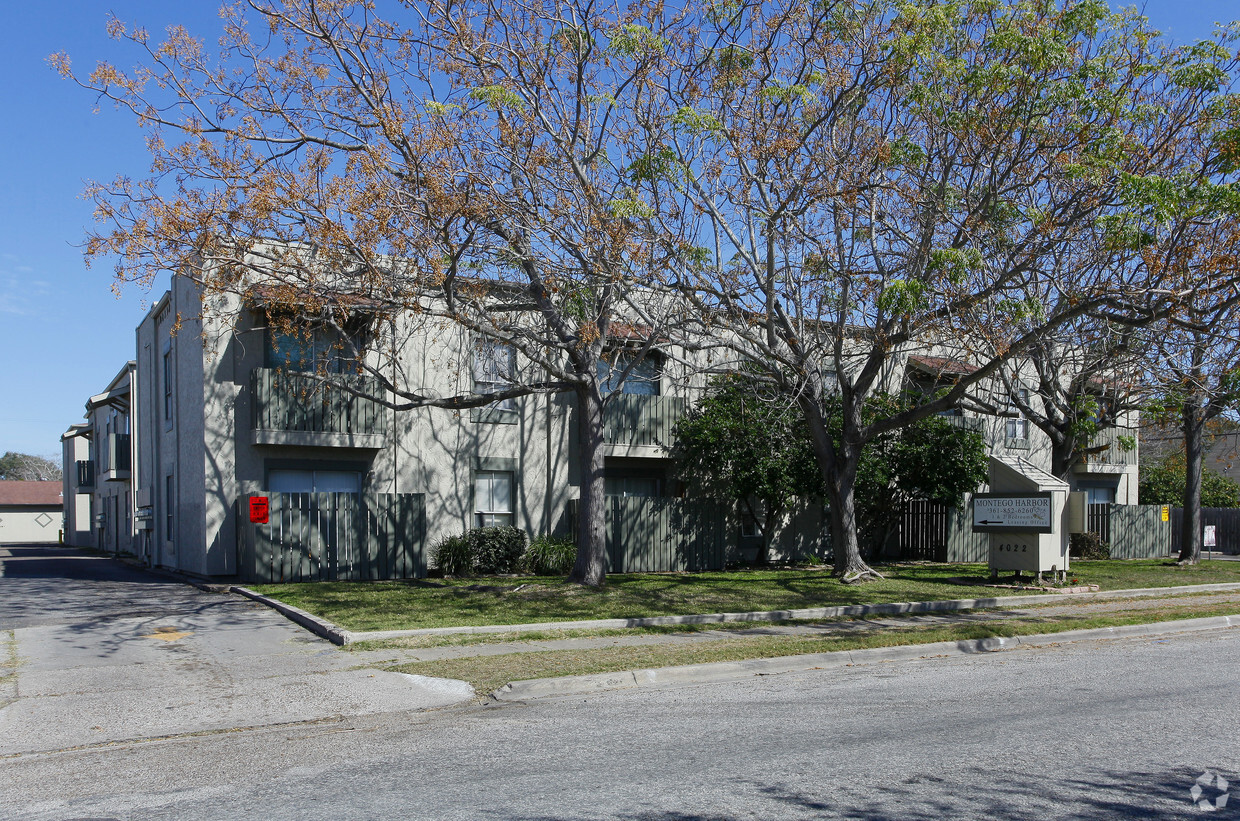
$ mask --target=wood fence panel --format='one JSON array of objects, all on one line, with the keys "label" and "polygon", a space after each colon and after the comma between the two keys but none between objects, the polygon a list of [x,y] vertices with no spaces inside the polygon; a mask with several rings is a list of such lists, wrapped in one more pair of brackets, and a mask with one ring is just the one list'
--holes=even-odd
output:
[{"label": "wood fence panel", "polygon": [[371,494],[362,496],[346,493],[303,494],[295,493],[266,493],[269,503],[269,524],[249,524],[246,500],[237,500],[239,575],[245,581],[261,583],[274,582],[388,579],[422,577],[426,574],[424,501],[421,494]]},{"label": "wood fence panel", "polygon": [[[625,573],[723,569],[726,563],[730,515],[729,506],[704,501],[656,497],[613,497],[606,497],[604,508],[608,572]],[[569,500],[566,516],[575,534],[578,500]]]},{"label": "wood fence panel", "polygon": [[[1202,508],[1202,526],[1213,525],[1216,529],[1216,544],[1212,552],[1234,555],[1240,554],[1240,508]],[[1181,551],[1183,508],[1172,508],[1171,513],[1171,554],[1177,554]],[[1207,551],[1203,541],[1203,554]]]},{"label": "wood fence panel", "polygon": [[1170,555],[1171,550],[1171,523],[1161,521],[1161,505],[1125,505],[1111,504],[1109,508],[1109,539],[1112,558],[1127,559],[1154,558]]}]

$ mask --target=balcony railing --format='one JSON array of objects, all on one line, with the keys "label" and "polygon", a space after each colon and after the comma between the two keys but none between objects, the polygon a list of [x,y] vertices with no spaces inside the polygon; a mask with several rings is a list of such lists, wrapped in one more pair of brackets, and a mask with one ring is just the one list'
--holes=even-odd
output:
[{"label": "balcony railing", "polygon": [[95,465],[93,461],[89,460],[79,460],[75,462],[76,468],[76,487],[79,489],[90,489],[95,487]]},{"label": "balcony railing", "polygon": [[[269,368],[256,368],[252,374],[253,410],[253,427],[255,431],[274,432],[294,432],[372,437],[387,434],[387,416],[378,402],[323,381],[314,375]],[[380,390],[379,381],[369,377],[333,374],[326,378],[350,385],[365,394],[377,395]],[[326,444],[308,439],[306,444]]]},{"label": "balcony railing", "polygon": [[631,394],[618,394],[610,397],[604,408],[604,441],[607,445],[669,447],[674,442],[673,429],[676,423],[685,413],[687,402],[684,398]]},{"label": "balcony railing", "polygon": [[957,415],[940,414],[937,418],[947,422],[956,427],[986,435],[986,427],[985,420],[979,417],[969,417]]},{"label": "balcony railing", "polygon": [[1091,450],[1105,446],[1105,449],[1088,453],[1084,457],[1083,464],[1085,471],[1092,467],[1120,467],[1138,464],[1138,450],[1136,446],[1136,430],[1128,428],[1106,428],[1094,433],[1086,447]]}]

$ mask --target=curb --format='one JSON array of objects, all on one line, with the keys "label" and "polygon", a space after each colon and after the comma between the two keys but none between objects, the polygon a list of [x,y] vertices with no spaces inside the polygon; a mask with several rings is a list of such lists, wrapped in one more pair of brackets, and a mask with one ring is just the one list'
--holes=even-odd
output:
[{"label": "curb", "polygon": [[1240,627],[1240,615],[1067,631],[1017,637],[994,637],[986,639],[898,646],[860,650],[639,670],[558,678],[548,678],[511,682],[490,694],[497,701],[511,702],[660,686],[719,683],[759,676],[826,670],[865,664],[916,660],[1003,651],[1023,647],[1097,639],[1149,636]]},{"label": "curb", "polygon": [[229,586],[228,592],[235,593],[272,608],[291,621],[338,646],[344,646],[356,640],[355,634],[305,611],[241,586]]},{"label": "curb", "polygon": [[[499,625],[426,628],[404,630],[351,632],[327,622],[320,623],[347,637],[341,643],[434,635],[530,632],[557,629],[607,629],[737,622],[755,622],[883,615],[904,615],[978,609],[999,609],[1034,604],[1096,599],[1127,598],[1182,593],[1226,591],[1240,591],[1240,582],[1186,586],[1121,590],[1087,593],[1061,593],[972,599],[852,605],[820,608],[617,619],[590,620]],[[248,590],[244,595],[263,601],[274,601]]]}]

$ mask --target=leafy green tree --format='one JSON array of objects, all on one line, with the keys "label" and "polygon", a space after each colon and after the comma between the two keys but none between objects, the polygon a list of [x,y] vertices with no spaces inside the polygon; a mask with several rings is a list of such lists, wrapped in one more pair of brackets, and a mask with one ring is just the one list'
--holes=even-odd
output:
[{"label": "leafy green tree", "polygon": [[[680,476],[714,498],[741,503],[759,524],[763,539],[759,563],[769,562],[770,548],[796,499],[824,494],[806,421],[798,406],[783,401],[776,390],[744,376],[726,376],[717,381],[711,394],[677,425],[675,451]],[[920,498],[954,506],[986,479],[986,456],[981,434],[955,425],[947,417],[933,416],[875,438],[863,449],[857,476],[857,508],[860,530],[868,535],[871,551],[876,551],[887,541],[907,500]],[[893,413],[905,402],[900,397],[881,395],[866,400],[866,418]],[[842,424],[842,407],[837,399],[827,398],[829,429],[836,436]]]},{"label": "leafy green tree", "polygon": [[710,394],[676,425],[674,451],[679,476],[715,498],[739,502],[758,524],[763,539],[757,562],[769,563],[771,545],[796,499],[821,493],[821,480],[800,409],[781,401],[779,395],[740,375],[725,375],[716,381]]},{"label": "leafy green tree", "polygon": [[[1143,504],[1182,506],[1185,497],[1186,479],[1186,468],[1183,462],[1175,459],[1150,466],[1141,465],[1139,477],[1139,498]],[[1229,508],[1240,507],[1240,483],[1206,468],[1201,475],[1200,506],[1207,508]]]}]

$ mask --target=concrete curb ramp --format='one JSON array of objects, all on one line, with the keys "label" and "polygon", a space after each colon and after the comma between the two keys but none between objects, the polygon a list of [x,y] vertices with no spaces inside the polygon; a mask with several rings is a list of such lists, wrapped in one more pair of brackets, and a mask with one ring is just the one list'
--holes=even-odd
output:
[{"label": "concrete curb ramp", "polygon": [[882,648],[695,665],[511,682],[490,694],[497,700],[507,702],[590,694],[608,691],[675,685],[716,683],[741,680],[755,676],[826,670],[856,665],[985,653],[1057,643],[1096,639],[1147,636],[1228,628],[1240,626],[1240,616],[1224,616],[1115,627],[1087,629],[1009,638],[997,637],[978,640],[897,646]]},{"label": "concrete curb ramp", "polygon": [[384,631],[353,632],[285,603],[240,586],[228,588],[233,592],[275,609],[287,618],[319,636],[341,646],[361,641],[382,640],[431,635],[507,633],[570,629],[616,629],[679,625],[824,619],[886,615],[908,615],[978,609],[1000,609],[1055,602],[1158,596],[1189,593],[1235,591],[1240,590],[1238,582],[1067,594],[1063,593],[955,600],[852,605],[820,608],[637,618],[532,623],[524,624],[450,627]]}]

